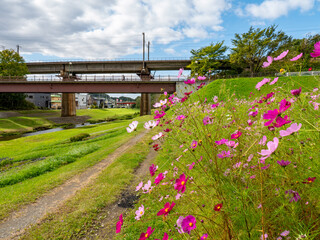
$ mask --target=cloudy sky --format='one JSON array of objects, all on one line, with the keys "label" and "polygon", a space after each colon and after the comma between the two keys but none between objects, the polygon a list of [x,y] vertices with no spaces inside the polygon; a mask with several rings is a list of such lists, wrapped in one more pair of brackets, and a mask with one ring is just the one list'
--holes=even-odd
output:
[{"label": "cloudy sky", "polygon": [[165,58],[185,58],[190,57],[190,49],[196,49],[220,41],[225,40],[226,45],[231,46],[231,41],[235,33],[247,32],[250,26],[259,27],[266,27],[272,24],[278,25],[278,29],[284,31],[289,35],[299,38],[320,32],[320,0],[179,0],[80,0],[74,1],[68,0],[0,0],[0,49],[7,48],[16,49],[16,45],[20,45],[20,52],[27,61],[69,59],[113,59],[117,58],[132,59],[142,59],[142,32],[146,33],[146,40],[151,42],[150,59]]}]

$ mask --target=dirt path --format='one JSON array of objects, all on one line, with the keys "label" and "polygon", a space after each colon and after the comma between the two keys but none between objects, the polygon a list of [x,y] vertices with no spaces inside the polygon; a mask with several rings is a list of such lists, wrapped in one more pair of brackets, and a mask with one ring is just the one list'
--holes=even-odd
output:
[{"label": "dirt path", "polygon": [[34,203],[26,206],[22,209],[14,213],[9,217],[0,223],[0,239],[13,239],[23,233],[25,228],[29,226],[37,223],[47,214],[53,212],[61,206],[66,200],[75,195],[76,191],[87,185],[91,181],[97,177],[103,170],[117,158],[123,154],[146,134],[146,130],[131,139],[116,150],[105,159],[100,162],[79,175],[72,178],[62,185],[54,189],[49,193],[41,197]]},{"label": "dirt path", "polygon": [[120,214],[124,214],[129,208],[133,207],[134,200],[138,199],[136,194],[135,189],[139,182],[143,180],[146,175],[149,171],[149,167],[152,163],[153,160],[157,154],[152,148],[146,158],[142,163],[135,171],[135,177],[129,186],[123,191],[119,200],[111,204],[103,209],[97,218],[99,220],[95,222],[93,227],[87,231],[86,236],[82,238],[82,240],[97,239],[112,239],[115,235],[115,224],[118,220]]}]

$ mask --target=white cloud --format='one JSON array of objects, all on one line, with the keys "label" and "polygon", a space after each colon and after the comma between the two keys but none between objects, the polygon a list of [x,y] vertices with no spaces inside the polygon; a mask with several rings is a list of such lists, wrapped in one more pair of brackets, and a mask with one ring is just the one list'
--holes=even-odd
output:
[{"label": "white cloud", "polygon": [[231,7],[230,0],[174,0],[118,0],[94,0],[90,1],[82,0],[75,1],[59,0],[52,0],[48,1],[42,0],[1,0],[0,17],[1,30],[0,35],[0,45],[13,48],[18,44],[22,46],[21,51],[26,53],[37,52],[46,55],[52,55],[67,58],[114,58],[141,52],[142,31],[146,33],[147,40],[153,43],[166,44],[187,38],[206,38],[211,35],[212,31],[222,31],[222,14]]},{"label": "white cloud", "polygon": [[171,55],[175,54],[176,54],[176,53],[175,49],[171,48],[166,48],[164,51],[169,54],[173,54]]},{"label": "white cloud", "polygon": [[245,11],[247,14],[257,18],[266,19],[274,19],[279,18],[279,17],[288,15],[289,11],[300,9],[302,12],[307,11],[313,8],[315,0],[302,0],[304,1],[298,0],[264,0],[260,5],[258,4],[249,4],[245,7]]}]

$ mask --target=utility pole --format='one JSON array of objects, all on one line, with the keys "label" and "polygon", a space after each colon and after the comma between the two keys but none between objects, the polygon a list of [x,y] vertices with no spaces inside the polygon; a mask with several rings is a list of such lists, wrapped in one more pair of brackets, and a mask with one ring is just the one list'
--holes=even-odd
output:
[{"label": "utility pole", "polygon": [[17,52],[19,55],[19,50],[21,46],[19,45],[17,45]]},{"label": "utility pole", "polygon": [[149,58],[150,54],[149,56],[150,50],[150,41],[148,41],[147,50],[148,48],[148,60],[149,62]]},{"label": "utility pole", "polygon": [[145,33],[144,32],[142,33],[143,37],[143,71],[145,68]]}]

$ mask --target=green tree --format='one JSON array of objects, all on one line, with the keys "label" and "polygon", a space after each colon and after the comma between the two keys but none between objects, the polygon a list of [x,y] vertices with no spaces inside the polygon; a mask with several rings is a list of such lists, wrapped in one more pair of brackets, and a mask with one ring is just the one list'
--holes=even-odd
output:
[{"label": "green tree", "polygon": [[263,29],[250,27],[249,32],[240,34],[235,34],[235,39],[232,39],[233,48],[231,48],[230,61],[234,64],[238,64],[245,68],[249,69],[250,73],[255,73],[260,72],[263,61],[265,61],[267,56],[268,56],[275,52],[280,48],[287,43],[291,41],[292,38],[288,36],[282,31],[276,31],[277,26],[273,25]]},{"label": "green tree", "polygon": [[224,57],[224,53],[226,52],[227,48],[228,47],[224,46],[223,47],[224,41],[215,44],[211,43],[209,46],[203,47],[197,50],[191,50],[192,57],[191,58],[191,63],[189,66],[191,69],[191,74],[193,75],[198,74],[202,76],[207,75],[207,76],[213,74],[215,70],[220,70],[218,69],[222,66],[222,62],[216,60],[222,60]]},{"label": "green tree", "polygon": [[[23,58],[17,53],[13,50],[7,50],[0,51],[0,77],[5,76],[23,76],[28,73],[28,69],[25,63]],[[25,100],[26,95],[22,93],[0,93],[0,109],[24,109],[34,107],[34,106]]]}]

